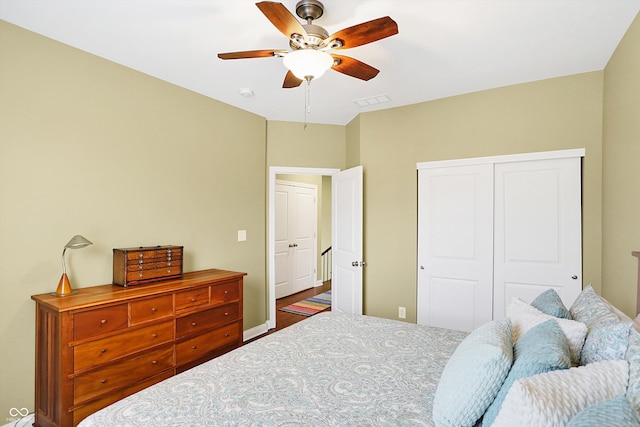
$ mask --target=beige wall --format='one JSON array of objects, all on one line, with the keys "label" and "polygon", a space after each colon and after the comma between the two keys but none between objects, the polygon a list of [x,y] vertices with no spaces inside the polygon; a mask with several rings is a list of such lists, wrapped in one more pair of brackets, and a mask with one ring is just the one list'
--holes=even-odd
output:
[{"label": "beige wall", "polygon": [[365,170],[364,192],[365,232],[365,313],[384,317],[397,318],[398,306],[407,306],[407,320],[414,322],[416,318],[416,287],[417,181],[416,162],[586,147],[584,170],[584,281],[600,288],[601,221],[601,134],[603,72],[595,72],[495,89],[399,108],[360,115],[359,159]]},{"label": "beige wall", "polygon": [[631,256],[631,251],[640,251],[640,54],[640,14],[634,21],[605,68],[604,89],[603,181],[603,259],[602,288],[604,296],[629,314],[635,314],[636,280],[638,272],[638,259]]},{"label": "beige wall", "polygon": [[346,132],[344,126],[316,124],[309,124],[306,130],[303,123],[276,121],[269,121],[267,125],[267,166],[315,168],[330,168],[345,169]]},{"label": "beige wall", "polygon": [[[4,424],[11,407],[33,409],[34,305],[29,295],[54,291],[61,274],[60,256],[64,245],[75,233],[84,235],[95,244],[81,250],[67,252],[68,273],[75,288],[101,284],[112,281],[112,248],[143,245],[174,244],[185,246],[185,271],[209,268],[221,268],[248,272],[245,288],[245,329],[263,323],[266,316],[265,283],[265,180],[266,174],[265,119],[169,84],[4,23],[0,22],[0,253],[0,282],[3,304],[0,316],[0,424]],[[247,229],[247,242],[236,242],[238,229]]]}]

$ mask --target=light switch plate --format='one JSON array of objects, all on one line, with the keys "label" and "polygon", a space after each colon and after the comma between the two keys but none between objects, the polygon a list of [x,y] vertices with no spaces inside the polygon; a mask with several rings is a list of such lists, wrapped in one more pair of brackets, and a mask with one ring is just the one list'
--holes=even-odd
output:
[{"label": "light switch plate", "polygon": [[238,241],[246,241],[247,237],[246,236],[246,230],[238,230]]}]

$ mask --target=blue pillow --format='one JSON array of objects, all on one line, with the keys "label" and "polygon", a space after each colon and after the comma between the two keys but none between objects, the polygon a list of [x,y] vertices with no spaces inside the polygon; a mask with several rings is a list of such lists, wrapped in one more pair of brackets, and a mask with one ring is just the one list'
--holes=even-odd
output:
[{"label": "blue pillow", "polygon": [[509,319],[503,319],[489,322],[472,331],[458,346],[444,368],[434,396],[433,411],[433,419],[437,427],[472,426],[477,422],[495,397],[509,371],[513,361],[513,351],[511,323]]},{"label": "blue pillow", "polygon": [[578,296],[569,309],[572,319],[580,322],[586,324],[589,329],[601,325],[620,322],[618,318],[607,306],[600,297],[596,294],[591,285],[588,285]]},{"label": "blue pillow", "polygon": [[571,367],[571,362],[568,343],[563,331],[555,320],[550,319],[535,326],[525,333],[514,345],[514,363],[508,375],[495,398],[484,415],[482,426],[490,426],[495,420],[501,408],[508,391],[516,380],[551,371]]},{"label": "blue pillow", "polygon": [[533,300],[530,305],[536,308],[544,313],[558,318],[571,319],[570,313],[563,303],[560,297],[554,289],[548,289]]},{"label": "blue pillow", "polygon": [[626,396],[630,401],[635,409],[640,412],[640,334],[634,328],[630,329],[628,349],[625,358],[629,364],[629,381]]},{"label": "blue pillow", "polygon": [[586,338],[581,354],[580,364],[585,365],[595,362],[605,360],[621,360],[625,358],[629,344],[629,333],[631,326],[631,322],[625,323],[614,323],[597,326],[590,331]]},{"label": "blue pillow", "polygon": [[577,414],[567,425],[567,427],[600,427],[605,426],[628,427],[640,427],[640,422],[633,408],[627,398],[623,394],[588,407]]}]

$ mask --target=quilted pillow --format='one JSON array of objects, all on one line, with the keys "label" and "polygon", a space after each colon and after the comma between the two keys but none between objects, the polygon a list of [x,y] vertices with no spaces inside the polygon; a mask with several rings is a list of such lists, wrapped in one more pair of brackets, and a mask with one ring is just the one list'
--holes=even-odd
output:
[{"label": "quilted pillow", "polygon": [[635,329],[631,329],[629,337],[629,343],[627,353],[625,357],[629,364],[629,382],[626,396],[630,401],[637,412],[640,413],[640,334]]},{"label": "quilted pillow", "polygon": [[640,422],[633,408],[627,398],[623,394],[613,398],[588,407],[577,414],[567,425],[567,427],[600,427],[604,426],[629,427],[640,427]]},{"label": "quilted pillow", "polygon": [[515,381],[519,379],[554,370],[570,368],[571,365],[567,340],[562,330],[554,320],[548,320],[531,328],[514,346],[514,363],[507,377],[501,387],[495,399],[484,414],[482,426],[491,426],[496,417],[509,390]]},{"label": "quilted pillow", "polygon": [[445,366],[434,396],[433,411],[433,418],[436,426],[473,426],[486,410],[493,400],[510,369],[513,361],[513,351],[511,323],[508,319],[503,319],[489,322],[472,331],[458,346]]},{"label": "quilted pillow", "polygon": [[612,323],[598,326],[591,330],[587,336],[581,354],[580,365],[586,365],[597,361],[608,360],[619,360],[624,359],[627,351],[629,340],[629,332],[631,327],[631,323]]},{"label": "quilted pillow", "polygon": [[595,362],[589,365],[544,373],[530,377],[517,380],[510,389],[496,418],[493,427],[529,426],[527,427],[565,425],[582,410],[592,405],[612,398],[625,392],[628,379],[628,363],[624,360]]},{"label": "quilted pillow", "polygon": [[563,331],[568,342],[571,360],[572,364],[577,365],[580,360],[580,355],[587,332],[587,328],[583,323],[571,320],[556,318],[542,312],[526,303],[518,298],[514,298],[506,310],[507,317],[512,320],[513,339],[514,343],[530,329],[534,326],[547,320],[554,319]]},{"label": "quilted pillow", "polygon": [[614,323],[618,322],[618,318],[607,306],[589,284],[578,296],[569,309],[571,315],[574,320],[584,323],[590,329],[599,324]]},{"label": "quilted pillow", "polygon": [[553,289],[548,289],[542,293],[531,302],[531,306],[539,310],[544,313],[558,318],[571,319],[570,311],[566,308],[557,292]]}]

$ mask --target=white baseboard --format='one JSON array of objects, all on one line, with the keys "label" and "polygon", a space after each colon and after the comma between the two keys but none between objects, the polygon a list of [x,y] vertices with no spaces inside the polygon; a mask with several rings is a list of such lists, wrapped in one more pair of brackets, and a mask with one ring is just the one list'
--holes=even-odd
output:
[{"label": "white baseboard", "polygon": [[245,342],[252,339],[264,334],[268,332],[268,326],[266,322],[264,324],[256,326],[256,327],[246,330],[243,333],[243,342]]}]

